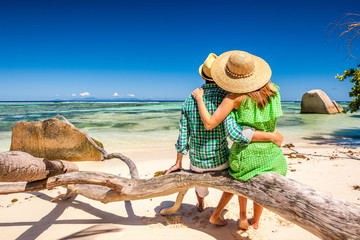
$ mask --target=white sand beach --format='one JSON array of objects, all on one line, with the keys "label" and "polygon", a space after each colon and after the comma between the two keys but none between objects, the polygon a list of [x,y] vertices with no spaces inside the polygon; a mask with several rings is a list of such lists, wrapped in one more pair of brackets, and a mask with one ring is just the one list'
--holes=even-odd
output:
[{"label": "white sand beach", "polygon": [[[288,239],[309,240],[318,238],[300,227],[265,209],[258,230],[251,228],[247,231],[238,230],[237,223],[239,215],[238,199],[234,197],[225,209],[224,216],[229,225],[222,227],[214,226],[207,221],[214,210],[221,195],[220,190],[210,189],[210,193],[206,200],[206,210],[200,214],[196,208],[196,197],[192,188],[187,194],[182,205],[177,214],[165,217],[158,214],[160,210],[173,204],[177,194],[168,196],[131,202],[132,210],[123,202],[118,202],[105,204],[91,200],[79,195],[66,200],[49,201],[61,193],[67,193],[63,187],[54,189],[36,192],[6,195],[0,197],[0,228],[2,239],[151,239],[270,239],[283,240]],[[296,146],[290,149],[283,147],[283,151],[287,156],[289,166],[288,177],[315,187],[320,190],[360,206],[360,190],[353,187],[360,185],[360,176],[357,171],[360,167],[360,148],[351,149],[328,144],[322,145],[316,144],[309,141],[292,142]],[[167,169],[175,162],[175,151],[160,151],[155,152],[145,148],[143,152],[121,152],[133,160],[137,165],[141,178],[151,178],[156,171]],[[114,159],[102,162],[78,162],[80,170],[93,171],[99,171],[116,174],[125,177],[130,177],[127,166],[119,160]],[[252,205],[250,200],[248,206],[249,216],[252,216]],[[188,157],[183,160],[183,167],[188,168]],[[285,139],[284,144],[290,143],[290,139]]]}]

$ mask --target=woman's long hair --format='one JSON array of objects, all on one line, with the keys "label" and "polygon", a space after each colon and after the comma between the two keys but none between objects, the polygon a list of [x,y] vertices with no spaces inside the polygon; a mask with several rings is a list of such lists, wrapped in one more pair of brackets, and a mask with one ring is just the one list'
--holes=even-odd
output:
[{"label": "woman's long hair", "polygon": [[[250,98],[257,102],[258,107],[261,109],[265,108],[266,105],[271,101],[271,97],[274,97],[277,89],[276,88],[271,82],[269,82],[261,88],[257,90],[247,93],[242,94],[248,97],[248,98],[245,103],[246,103],[249,98]],[[241,104],[243,100],[241,100],[240,104]]]}]

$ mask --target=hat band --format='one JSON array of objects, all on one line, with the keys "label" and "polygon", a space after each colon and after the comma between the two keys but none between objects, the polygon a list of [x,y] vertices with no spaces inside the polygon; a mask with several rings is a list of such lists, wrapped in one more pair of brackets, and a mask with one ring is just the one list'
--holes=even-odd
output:
[{"label": "hat band", "polygon": [[226,65],[225,69],[227,73],[234,77],[241,78],[246,78],[252,76],[255,71],[255,67],[254,69],[251,73],[247,74],[237,74],[232,72],[228,67],[228,65]]},{"label": "hat band", "polygon": [[208,74],[207,76],[203,70],[202,71],[203,76],[207,79],[213,79],[213,78],[208,76]]}]

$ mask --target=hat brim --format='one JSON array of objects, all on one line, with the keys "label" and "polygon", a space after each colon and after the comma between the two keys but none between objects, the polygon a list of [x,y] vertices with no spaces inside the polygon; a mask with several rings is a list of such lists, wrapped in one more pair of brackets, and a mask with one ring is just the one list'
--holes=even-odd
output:
[{"label": "hat brim", "polygon": [[203,63],[199,68],[199,73],[201,76],[203,78],[209,81],[214,81],[213,78],[210,78],[204,74],[203,69]]},{"label": "hat brim", "polygon": [[254,91],[259,89],[265,85],[270,79],[272,74],[271,69],[269,65],[266,61],[261,58],[251,54],[255,64],[255,69],[252,75],[248,77],[240,78],[235,77],[231,75],[225,70],[227,62],[231,54],[242,51],[235,50],[233,51],[225,52],[216,58],[212,65],[211,70],[211,74],[214,80],[218,86],[225,90],[229,92],[236,93],[245,93]]}]

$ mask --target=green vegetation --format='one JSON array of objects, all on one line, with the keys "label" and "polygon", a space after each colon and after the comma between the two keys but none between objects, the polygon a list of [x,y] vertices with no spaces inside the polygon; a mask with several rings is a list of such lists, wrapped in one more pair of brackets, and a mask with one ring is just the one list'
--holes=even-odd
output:
[{"label": "green vegetation", "polygon": [[[348,70],[344,71],[343,75],[338,75],[334,78],[340,79],[338,80],[343,81],[349,77],[350,82],[354,83],[354,85],[349,93],[349,97],[354,98],[348,105],[348,109],[344,109],[345,114],[349,109],[352,113],[358,111],[360,108],[360,64],[358,64],[356,69],[352,68]],[[348,55],[358,60],[360,60],[351,54],[350,48],[359,34],[360,32],[360,22],[359,20],[360,14],[346,14],[342,20],[343,22],[336,24],[332,31],[337,28],[347,27],[347,29],[339,34],[339,36],[346,35],[350,37],[347,39],[348,51]]]},{"label": "green vegetation", "polygon": [[348,70],[344,71],[343,75],[338,75],[334,78],[340,79],[338,80],[343,81],[348,78],[349,78],[350,82],[354,83],[354,85],[349,93],[350,97],[354,98],[348,105],[348,109],[344,109],[345,113],[346,112],[350,110],[351,113],[358,111],[360,108],[360,64],[359,64],[356,69],[352,68]]}]

